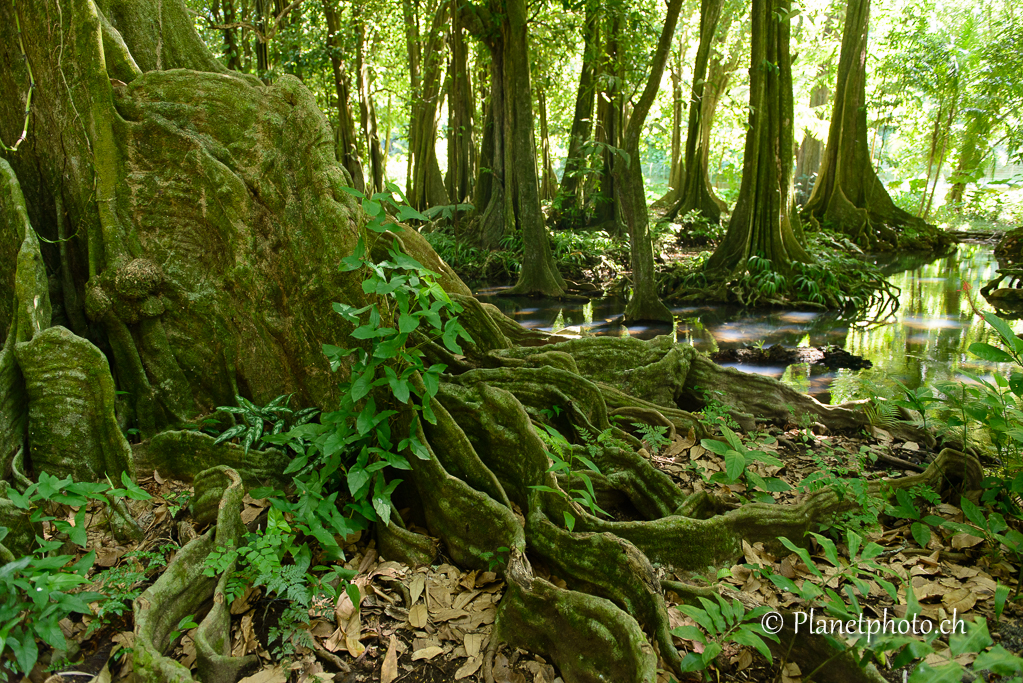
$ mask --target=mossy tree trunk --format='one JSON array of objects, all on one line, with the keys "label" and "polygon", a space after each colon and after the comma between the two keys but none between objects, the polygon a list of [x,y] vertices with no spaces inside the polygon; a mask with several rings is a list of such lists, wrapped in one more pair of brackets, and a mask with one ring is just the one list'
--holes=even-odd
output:
[{"label": "mossy tree trunk", "polygon": [[870,0],[850,0],[846,12],[835,94],[827,143],[816,182],[802,213],[810,221],[848,234],[853,241],[865,248],[873,248],[879,244],[898,245],[897,230],[903,226],[922,226],[923,221],[895,206],[874,170],[868,149],[865,95],[866,55]]},{"label": "mossy tree trunk", "polygon": [[751,11],[752,33],[750,80],[749,121],[745,143],[742,179],[739,194],[725,237],[705,266],[709,273],[724,276],[746,269],[749,257],[756,255],[769,259],[777,270],[786,271],[793,261],[809,262],[811,258],[796,238],[799,226],[792,199],[793,112],[790,47],[789,0],[754,0]]},{"label": "mossy tree trunk", "polygon": [[584,145],[589,141],[593,127],[594,102],[596,94],[595,81],[599,52],[599,29],[601,13],[599,4],[594,0],[589,0],[585,6],[585,21],[583,29],[583,48],[582,61],[565,164],[559,191],[561,198],[561,212],[572,223],[577,222],[574,217],[585,200],[579,196],[580,189],[584,186],[582,171],[585,165]]},{"label": "mossy tree trunk", "polygon": [[554,262],[541,208],[535,149],[528,43],[527,9],[525,0],[491,1],[491,5],[463,5],[465,25],[488,49],[491,57],[489,114],[494,124],[489,130],[492,140],[487,145],[492,155],[492,184],[488,205],[481,208],[482,233],[499,239],[497,225],[503,226],[500,236],[518,231],[523,240],[523,258],[518,282],[508,293],[557,297],[564,295],[565,283]]},{"label": "mossy tree trunk", "polygon": [[[722,42],[718,29],[725,0],[701,0],[700,41],[694,64],[685,152],[681,165],[684,169],[678,200],[665,215],[670,218],[696,211],[709,221],[717,223],[726,207],[723,201],[715,195],[710,185],[708,170],[709,164],[709,138],[714,115],[721,93],[711,83],[708,71],[714,46]],[[719,62],[718,67],[724,73]]]},{"label": "mossy tree trunk", "polygon": [[665,22],[656,48],[651,60],[650,73],[643,92],[634,105],[624,132],[624,155],[614,157],[613,166],[617,193],[629,235],[631,267],[633,283],[632,295],[626,307],[625,316],[626,321],[650,321],[673,322],[672,312],[659,300],[654,269],[652,238],[649,229],[649,215],[645,193],[639,144],[646,118],[657,94],[667,60],[683,0],[670,0],[666,12]]}]

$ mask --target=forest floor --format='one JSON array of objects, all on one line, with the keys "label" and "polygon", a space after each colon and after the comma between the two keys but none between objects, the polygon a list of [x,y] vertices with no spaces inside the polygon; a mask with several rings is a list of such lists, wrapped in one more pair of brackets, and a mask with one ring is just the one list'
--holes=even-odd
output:
[{"label": "forest floor", "polygon": [[[354,581],[363,599],[357,607],[346,594],[305,626],[316,648],[295,646],[290,661],[282,659],[281,642],[268,642],[282,601],[251,587],[232,604],[232,655],[258,654],[264,667],[242,683],[351,683],[369,681],[416,683],[483,680],[481,669],[504,586],[495,572],[462,570],[439,557],[435,566],[409,567],[379,556],[369,535],[355,536],[345,547],[346,567],[358,572]],[[981,615],[989,620],[992,637],[1014,653],[1023,652],[1020,604],[1009,600],[999,622],[993,614],[996,584],[1018,589],[1019,564],[979,537],[935,527],[923,547],[911,529],[912,517],[933,514],[952,521],[964,522],[961,509],[941,502],[915,510],[855,511],[843,524],[883,548],[875,559],[895,583],[897,577],[910,581],[925,617],[942,620],[955,614],[968,621]],[[97,550],[95,590],[122,598],[123,613],[63,620],[61,630],[80,647],[76,665],[62,664],[49,679],[37,668],[34,683],[83,683],[83,674],[98,674],[97,683],[132,680],[131,657],[124,656],[134,641],[130,600],[152,583],[181,547],[204,530],[194,528],[188,510],[190,486],[153,472],[139,482],[153,497],[133,510],[148,534],[140,544],[121,544],[96,526],[90,529],[89,548]],[[815,484],[895,477],[920,471],[935,454],[920,444],[895,440],[885,429],[872,428],[872,434],[827,434],[819,425],[788,425],[783,428],[765,426],[756,436],[759,449],[783,461],[781,467],[750,463],[762,477],[779,477],[790,489],[773,495],[779,504],[796,502]],[[810,555],[824,577],[819,579],[797,554],[774,555],[759,545],[744,547],[745,561],[704,577],[672,574],[659,568],[660,578],[700,585],[718,583],[772,608],[802,609],[799,598],[758,577],[764,565],[799,584],[809,581],[824,585],[838,576],[819,545]],[[712,483],[709,478],[726,467],[721,457],[701,446],[691,433],[642,452],[686,492],[705,490],[739,504],[749,493],[744,486]],[[717,660],[718,680],[800,682],[805,675],[794,662],[768,662],[753,650],[729,642]],[[493,671],[497,683],[557,683],[559,673],[543,657],[519,650],[502,651],[496,656]],[[867,617],[906,613],[905,588],[895,600],[871,579],[870,592],[859,599]],[[185,628],[171,655],[188,667],[195,667],[194,632]],[[251,531],[265,522],[267,502],[246,497],[242,518]],[[667,592],[671,627],[694,623],[676,608],[680,596]],[[675,638],[680,653],[703,650],[699,642]],[[536,573],[563,587],[565,582],[534,564]],[[905,680],[901,671],[884,672],[892,682]],[[675,678],[662,669],[657,683],[668,683]],[[951,656],[940,648],[929,661]],[[684,682],[701,680],[694,673]],[[849,548],[839,541],[840,554]]]}]

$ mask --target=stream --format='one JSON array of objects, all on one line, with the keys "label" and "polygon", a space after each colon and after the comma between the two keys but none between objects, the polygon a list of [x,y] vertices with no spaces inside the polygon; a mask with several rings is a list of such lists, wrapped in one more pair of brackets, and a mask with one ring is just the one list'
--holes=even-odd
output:
[{"label": "stream", "polygon": [[[997,266],[990,244],[962,244],[949,256],[929,259],[916,255],[872,259],[901,291],[899,309],[883,323],[869,325],[839,318],[838,314],[813,311],[760,309],[751,310],[721,305],[675,307],[675,338],[708,353],[731,348],[780,345],[790,347],[837,345],[874,363],[872,368],[860,370],[833,370],[817,365],[761,366],[730,364],[743,371],[770,375],[825,402],[839,402],[876,393],[872,385],[883,384],[892,376],[912,388],[951,378],[968,379],[959,374],[965,371],[984,377],[1008,368],[979,360],[966,351],[971,344],[980,340],[999,346],[997,334],[973,313],[962,291],[962,282],[970,283],[974,299],[983,310],[990,310],[978,289],[994,276]],[[480,300],[492,303],[525,327],[581,335],[629,335],[645,339],[674,332],[670,325],[621,325],[626,300],[610,296],[583,303],[501,296],[502,287],[481,288],[475,293]],[[874,319],[869,310],[862,319]]]}]

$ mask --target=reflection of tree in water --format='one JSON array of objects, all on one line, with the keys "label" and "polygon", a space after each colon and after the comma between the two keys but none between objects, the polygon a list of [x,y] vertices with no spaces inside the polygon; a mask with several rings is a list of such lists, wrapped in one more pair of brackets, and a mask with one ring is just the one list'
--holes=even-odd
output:
[{"label": "reflection of tree in water", "polygon": [[[974,292],[995,273],[998,266],[988,245],[965,244],[949,255],[905,254],[876,259],[877,264],[899,290],[899,308],[887,324],[861,327],[834,313],[776,310],[748,310],[727,306],[709,306],[677,310],[677,341],[692,344],[705,353],[745,346],[824,346],[833,344],[872,361],[876,367],[870,370],[833,372],[818,366],[791,369],[783,375],[784,368],[775,369],[776,375],[791,380],[792,385],[824,399],[835,378],[834,401],[848,399],[858,376],[879,383],[885,375],[896,377],[912,388],[954,376],[961,368],[987,375],[996,367],[975,360],[967,352],[969,345],[979,340],[997,344],[994,334],[972,311],[961,290],[963,281],[970,283]],[[487,297],[489,301],[527,327],[576,328],[583,334],[620,336],[624,334],[644,338],[670,333],[669,326],[622,327],[620,320],[625,301],[613,298],[574,302],[508,297]],[[866,312],[864,319],[871,319],[873,312]]]}]

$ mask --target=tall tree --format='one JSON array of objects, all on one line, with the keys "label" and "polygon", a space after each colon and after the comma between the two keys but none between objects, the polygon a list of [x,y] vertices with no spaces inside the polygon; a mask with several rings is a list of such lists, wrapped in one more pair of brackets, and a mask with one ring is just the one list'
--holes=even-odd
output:
[{"label": "tall tree", "polygon": [[476,207],[482,211],[483,232],[493,239],[499,225],[504,235],[519,230],[523,243],[523,260],[518,282],[510,291],[515,294],[562,296],[566,285],[555,264],[541,210],[535,149],[528,42],[527,8],[525,0],[489,0],[487,5],[470,3],[462,5],[466,27],[487,47],[490,54],[490,103],[484,134],[491,138],[484,143],[491,160],[491,189],[487,207]]},{"label": "tall tree", "polygon": [[769,259],[777,270],[786,271],[793,261],[810,262],[811,258],[799,242],[799,218],[794,209],[791,183],[793,150],[793,105],[790,44],[790,0],[753,0],[751,13],[752,35],[750,70],[749,121],[745,141],[742,178],[738,197],[725,237],[707,263],[706,268],[710,273],[725,274],[746,269],[749,256],[758,255]]},{"label": "tall tree", "polygon": [[336,0],[321,0],[327,25],[327,45],[330,56],[336,99],[337,123],[334,130],[336,152],[338,159],[350,175],[353,187],[361,192],[366,190],[365,178],[358,150],[358,140],[350,105],[351,84],[344,62],[344,49],[341,33],[341,22]]},{"label": "tall tree", "polygon": [[[718,222],[721,214],[726,208],[723,201],[715,195],[710,185],[708,172],[709,160],[709,138],[715,110],[721,95],[716,83],[711,87],[708,73],[715,45],[723,41],[718,29],[725,0],[701,0],[700,41],[694,64],[685,152],[682,164],[682,182],[678,201],[665,215],[670,218],[695,210],[712,222]],[[728,74],[718,59],[715,64],[719,74]]]},{"label": "tall tree", "polygon": [[438,117],[442,96],[443,59],[446,28],[452,0],[440,0],[433,12],[430,28],[425,37],[419,34],[418,2],[403,0],[412,98],[409,128],[409,171],[406,194],[410,205],[420,210],[433,206],[447,205],[449,201],[436,152]]},{"label": "tall tree", "polygon": [[614,161],[614,173],[617,184],[616,188],[630,239],[630,258],[634,290],[625,310],[625,320],[630,321],[649,320],[670,322],[674,319],[671,312],[660,300],[657,293],[649,220],[640,155],[640,140],[647,115],[657,95],[667,60],[683,0],[670,0],[667,7],[665,21],[654,53],[651,59],[650,72],[644,90],[634,105],[624,132],[624,156],[617,156]]},{"label": "tall tree", "polygon": [[381,192],[384,188],[385,162],[378,134],[378,125],[376,111],[372,97],[369,68],[367,61],[365,7],[356,4],[353,8],[357,39],[356,54],[356,71],[359,95],[360,124],[361,128],[364,157],[369,167],[367,183],[367,193]]},{"label": "tall tree", "polygon": [[900,226],[922,226],[924,222],[896,206],[876,174],[868,150],[865,98],[866,56],[870,0],[850,0],[847,6],[837,78],[837,83],[827,143],[817,180],[802,213],[812,224],[823,224],[848,234],[854,242],[864,247],[872,247],[880,241],[897,244],[898,238],[894,229]]},{"label": "tall tree", "polygon": [[473,171],[473,117],[474,109],[472,84],[469,71],[468,46],[460,12],[452,12],[450,38],[451,47],[447,89],[448,95],[448,169],[445,179],[449,200],[456,204],[464,202],[469,198],[472,187]]},{"label": "tall tree", "polygon": [[594,101],[596,93],[595,83],[599,54],[599,22],[601,14],[599,3],[595,0],[587,0],[585,7],[585,16],[583,28],[583,46],[582,61],[564,169],[559,190],[561,197],[561,213],[568,217],[571,223],[579,205],[579,190],[582,185],[582,171],[585,161],[584,146],[589,140],[593,127]]}]

